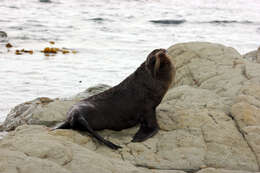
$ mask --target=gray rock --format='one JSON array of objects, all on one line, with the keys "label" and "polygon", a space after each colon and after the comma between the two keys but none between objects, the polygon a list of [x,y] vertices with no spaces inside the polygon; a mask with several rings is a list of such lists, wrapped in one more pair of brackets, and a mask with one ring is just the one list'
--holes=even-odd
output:
[{"label": "gray rock", "polygon": [[248,60],[253,62],[260,63],[260,46],[257,50],[249,52],[243,55],[243,59],[244,58]]},{"label": "gray rock", "polygon": [[0,132],[0,140],[6,135],[7,135],[8,132],[3,131],[5,132]]},{"label": "gray rock", "polygon": [[44,127],[38,126],[25,126],[27,125],[18,127],[15,131],[9,133],[5,138],[6,139],[0,141],[0,152],[1,156],[0,161],[0,172],[7,173],[32,173],[36,171],[38,172],[73,173],[94,172],[102,172],[106,173],[119,172],[123,170],[127,173],[144,173],[147,171],[140,170],[127,162],[124,162],[118,159],[109,158],[96,153],[71,141],[54,135]]},{"label": "gray rock", "polygon": [[91,87],[90,87],[84,91],[79,93],[72,97],[72,99],[80,100],[91,96],[94,95],[95,95],[106,90],[110,88],[110,86],[105,84],[98,84],[98,85]]},{"label": "gray rock", "polygon": [[57,173],[70,173],[67,170],[51,161],[41,159],[33,157],[29,157],[25,154],[21,152],[1,148],[0,151],[1,156],[0,161],[0,172],[3,173],[32,173],[36,171],[36,169],[38,173],[54,172]]},{"label": "gray rock", "polygon": [[231,112],[241,132],[245,137],[251,150],[253,151],[259,164],[260,164],[260,82],[258,83],[251,83],[247,85],[246,85],[242,88],[241,89],[239,94],[235,100],[234,104],[232,106]]},{"label": "gray rock", "polygon": [[[226,111],[223,98],[219,97],[213,91],[212,93],[208,90],[197,88],[193,88],[189,86],[180,86],[170,90],[157,111],[158,120],[161,128],[169,133],[175,133],[182,129],[186,131],[186,136],[193,136],[193,129],[194,129],[201,134],[194,139],[190,138],[191,142],[184,142],[178,146],[186,148],[181,150],[181,157],[177,157],[178,155],[172,142],[168,142],[172,145],[172,148],[164,152],[170,154],[176,159],[171,161],[178,164],[179,167],[182,157],[190,159],[187,163],[184,164],[186,169],[190,169],[197,170],[203,165],[214,167],[219,167],[229,169],[253,170],[252,171],[258,170],[258,166],[254,155],[248,146],[248,145],[241,134],[238,130],[235,123],[225,111]],[[196,139],[200,139],[195,146],[189,146],[193,149],[191,151],[183,144],[189,145]],[[192,154],[188,157],[184,155],[187,150],[189,154]],[[179,134],[177,138],[181,139],[184,135]],[[195,167],[191,165],[197,163]],[[174,137],[170,137],[171,141]],[[165,151],[162,147],[161,151]]]},{"label": "gray rock", "polygon": [[234,49],[230,47],[226,47],[222,45],[202,42],[193,42],[191,43],[181,44],[177,44],[173,46],[168,49],[169,53],[173,58],[173,61],[176,62],[176,67],[177,69],[175,81],[176,86],[185,85],[189,85],[196,88],[206,89],[215,93],[219,96],[225,98],[225,103],[229,107],[231,104],[233,99],[237,94],[242,85],[243,81],[247,81],[247,76],[244,75],[243,72],[245,68],[245,63],[240,54]]}]

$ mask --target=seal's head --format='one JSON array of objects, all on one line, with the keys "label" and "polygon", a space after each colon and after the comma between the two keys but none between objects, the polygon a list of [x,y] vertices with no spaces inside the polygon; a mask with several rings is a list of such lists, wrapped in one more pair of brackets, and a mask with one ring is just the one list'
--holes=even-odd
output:
[{"label": "seal's head", "polygon": [[170,57],[167,53],[167,50],[163,49],[155,49],[149,54],[146,60],[146,68],[151,74],[153,78],[162,81],[168,81],[170,86],[170,84],[175,75],[175,69],[174,65],[173,65]]}]

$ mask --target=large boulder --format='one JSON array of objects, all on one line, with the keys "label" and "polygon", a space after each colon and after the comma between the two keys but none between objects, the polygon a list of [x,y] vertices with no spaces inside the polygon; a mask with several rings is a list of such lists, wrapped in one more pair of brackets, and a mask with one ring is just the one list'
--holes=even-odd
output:
[{"label": "large boulder", "polygon": [[[172,56],[177,68],[175,83],[175,88],[172,89],[174,94],[170,97],[171,90],[163,100],[167,100],[168,104],[162,103],[158,109],[159,118],[166,115],[167,119],[160,118],[164,122],[162,126],[166,124],[170,124],[170,128],[189,128],[193,127],[201,129],[206,147],[205,161],[207,166],[230,169],[255,171],[259,169],[260,146],[259,145],[260,132],[256,130],[260,124],[259,104],[260,72],[260,65],[246,60],[233,48],[217,44],[203,43],[188,43],[184,44],[178,44],[167,49]],[[173,105],[177,109],[170,110],[169,105]],[[189,85],[190,89],[185,90],[183,85]],[[176,98],[171,100],[167,97]],[[191,91],[197,89],[196,93]]]},{"label": "large boulder", "polygon": [[193,43],[182,44],[178,44],[173,46],[168,49],[169,53],[173,58],[173,60],[176,64],[177,72],[176,70],[175,86],[189,85],[195,88],[207,89],[208,90],[215,93],[219,96],[225,98],[225,104],[229,110],[234,98],[238,93],[243,84],[253,77],[255,77],[259,74],[254,74],[251,76],[248,71],[250,64],[246,64],[246,62],[236,50],[230,47],[226,47],[222,45],[218,44],[203,43],[191,42]]},{"label": "large boulder", "polygon": [[[171,156],[171,161],[174,163],[178,163],[183,160],[186,161],[183,165],[187,168],[187,164],[191,169],[198,169],[203,165],[219,168],[249,170],[254,171],[258,170],[258,165],[254,154],[249,147],[243,136],[237,128],[236,124],[225,110],[224,99],[208,90],[197,88],[193,88],[189,86],[180,86],[169,91],[163,102],[158,108],[157,112],[159,124],[161,128],[171,134],[168,140],[163,140],[168,142],[161,144],[171,146],[164,154]],[[173,142],[173,136],[177,136],[179,145],[175,146]],[[164,152],[164,148],[161,148],[159,153]]]},{"label": "large boulder", "polygon": [[[91,141],[83,139],[85,138],[89,139],[89,137],[83,137],[79,134],[75,134],[74,136],[80,138],[74,140],[81,141],[86,141],[80,144],[78,144],[66,135],[59,135],[49,131],[43,126],[24,126],[17,127],[15,131],[9,133],[9,135],[5,137],[5,139],[0,141],[0,173],[33,173],[36,171],[40,173],[42,172],[59,173],[85,173],[87,172],[92,173],[96,172],[109,173],[117,172],[134,173],[149,173],[148,169],[140,168],[134,166],[128,162],[121,159],[111,158],[97,153],[86,148],[83,144]],[[181,171],[172,171],[172,173],[184,173]],[[154,173],[161,173],[155,170]]]},{"label": "large boulder", "polygon": [[[17,168],[20,172],[34,168],[26,165],[30,163],[31,158],[35,158],[35,165],[47,165],[51,169],[65,170],[69,172],[137,172],[172,173],[194,172],[205,173],[209,172],[218,173],[222,172],[227,173],[255,172],[259,171],[260,149],[260,65],[243,58],[235,49],[218,44],[199,42],[194,42],[173,45],[168,50],[177,69],[174,87],[170,89],[157,109],[157,114],[160,130],[155,136],[141,143],[131,143],[132,136],[136,133],[138,127],[118,131],[105,130],[98,132],[103,136],[124,148],[115,151],[99,143],[85,132],[79,132],[71,130],[60,130],[50,131],[43,126],[21,125],[26,124],[42,124],[51,126],[63,120],[68,107],[80,99],[90,96],[87,91],[79,97],[67,100],[55,99],[48,99],[38,100],[38,105],[30,109],[15,109],[8,115],[20,123],[12,123],[12,119],[4,123],[2,130],[15,130],[8,133],[0,142],[0,151],[7,157],[3,158],[4,164],[0,164],[0,170],[6,170],[13,171],[12,165],[19,161]],[[16,152],[20,159],[14,158]],[[27,121],[22,121],[25,116]]]}]

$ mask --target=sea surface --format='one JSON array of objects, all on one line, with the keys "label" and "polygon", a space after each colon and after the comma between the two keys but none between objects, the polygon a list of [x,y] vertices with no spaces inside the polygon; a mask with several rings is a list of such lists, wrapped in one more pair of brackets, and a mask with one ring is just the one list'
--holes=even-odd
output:
[{"label": "sea surface", "polygon": [[[45,0],[0,0],[0,30],[6,33],[8,37],[0,33],[0,122],[4,120],[11,108],[20,103],[42,96],[54,98],[71,96],[93,85],[101,83],[113,86],[121,81],[132,72],[143,62],[150,51],[156,48],[167,48],[172,45],[180,42],[201,41],[215,42],[234,47],[242,54],[255,49],[260,45],[260,0],[254,0],[148,0],[52,0],[48,2],[40,2]],[[40,51],[49,46],[60,48],[66,48],[78,52],[65,54],[59,53],[54,56],[46,56]],[[16,49],[34,50],[34,54],[25,53],[21,55],[14,54]],[[9,41],[14,46],[8,50],[5,46]],[[51,46],[50,41],[56,42]]]}]

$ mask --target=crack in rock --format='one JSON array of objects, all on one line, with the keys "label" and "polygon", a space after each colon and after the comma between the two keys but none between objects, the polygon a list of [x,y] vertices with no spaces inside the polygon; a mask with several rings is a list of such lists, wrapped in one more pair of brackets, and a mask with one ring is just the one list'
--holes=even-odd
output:
[{"label": "crack in rock", "polygon": [[[237,119],[231,118],[234,123],[237,130],[241,135],[243,139],[246,143],[247,144],[249,149],[250,149],[254,156],[257,164],[258,166],[258,170],[260,170],[260,168],[258,160],[256,153],[255,153],[253,148],[250,144],[248,140],[246,138],[244,133],[242,129],[240,129],[240,128],[237,121],[235,120]],[[230,112],[228,115],[229,117],[233,117]]]},{"label": "crack in rock", "polygon": [[194,173],[202,169],[183,169],[169,168],[160,168],[147,165],[137,164],[134,165],[137,167],[139,167],[148,169],[163,170],[168,170],[179,171],[183,171],[189,173]]}]

